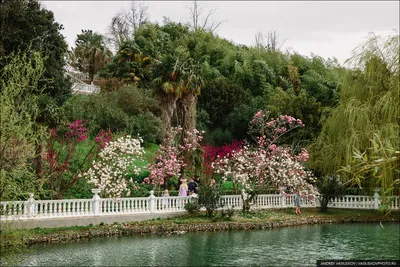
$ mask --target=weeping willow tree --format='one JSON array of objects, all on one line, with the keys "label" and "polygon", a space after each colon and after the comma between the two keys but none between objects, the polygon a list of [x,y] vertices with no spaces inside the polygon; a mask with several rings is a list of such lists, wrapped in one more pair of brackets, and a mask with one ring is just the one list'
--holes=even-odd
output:
[{"label": "weeping willow tree", "polygon": [[366,42],[353,51],[353,55],[347,62],[353,67],[344,77],[338,106],[327,110],[323,118],[323,127],[320,135],[310,148],[310,165],[320,176],[330,175],[340,171],[344,180],[352,184],[357,184],[361,187],[380,187],[385,192],[392,192],[393,188],[398,186],[399,170],[399,145],[400,141],[399,134],[400,112],[399,65],[399,34],[397,33],[384,38],[371,34]]}]

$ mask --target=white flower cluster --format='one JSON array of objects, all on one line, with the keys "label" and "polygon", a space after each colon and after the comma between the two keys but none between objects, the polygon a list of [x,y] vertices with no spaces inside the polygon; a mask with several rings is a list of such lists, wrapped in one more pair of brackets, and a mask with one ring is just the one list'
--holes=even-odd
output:
[{"label": "white flower cluster", "polygon": [[135,174],[139,174],[142,169],[133,166],[135,161],[140,160],[144,152],[143,146],[141,148],[142,138],[137,139],[128,136],[119,138],[115,141],[111,141],[107,145],[99,154],[98,160],[93,162],[92,167],[80,176],[87,178],[96,188],[101,189],[104,195],[114,198],[120,198],[125,192],[128,197],[130,194],[130,190],[126,188],[128,184],[126,180],[126,176],[131,167]]}]

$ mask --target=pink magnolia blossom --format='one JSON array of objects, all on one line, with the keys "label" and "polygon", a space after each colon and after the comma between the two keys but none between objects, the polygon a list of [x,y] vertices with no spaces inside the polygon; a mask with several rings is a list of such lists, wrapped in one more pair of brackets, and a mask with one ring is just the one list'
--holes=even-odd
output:
[{"label": "pink magnolia blossom", "polygon": [[241,183],[245,190],[249,190],[256,185],[265,185],[278,188],[293,189],[301,189],[305,194],[314,195],[318,193],[314,185],[315,181],[313,174],[305,169],[304,164],[308,158],[308,152],[303,148],[299,154],[294,154],[292,150],[287,147],[277,145],[277,143],[282,136],[295,129],[304,126],[301,120],[285,115],[268,121],[268,114],[264,114],[262,109],[254,115],[249,124],[249,131],[258,145],[252,147],[244,146],[239,149],[221,157],[217,157],[212,165],[215,172],[224,174],[224,179],[230,177],[234,182]]},{"label": "pink magnolia blossom", "polygon": [[186,138],[183,139],[184,143],[182,144],[179,143],[179,138],[183,132],[182,127],[172,127],[165,137],[164,146],[161,145],[156,156],[156,160],[153,164],[149,164],[148,167],[150,171],[150,175],[143,182],[156,185],[161,185],[167,183],[170,178],[176,176],[179,180],[181,177],[181,169],[187,167],[187,165],[184,160],[185,152],[195,151],[199,147],[199,143],[202,139],[204,131],[200,132],[196,129],[186,132]]}]

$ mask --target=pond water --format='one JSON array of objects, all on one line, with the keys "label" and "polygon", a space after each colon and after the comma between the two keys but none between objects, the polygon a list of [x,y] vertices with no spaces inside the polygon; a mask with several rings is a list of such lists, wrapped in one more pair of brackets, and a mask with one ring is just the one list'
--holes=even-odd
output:
[{"label": "pond water", "polygon": [[111,237],[107,238],[94,238],[90,240],[76,241],[65,244],[36,245],[31,247],[31,253],[26,255],[21,266],[246,266],[250,265],[265,266],[305,266],[316,265],[316,260],[338,259],[343,260],[396,260],[400,259],[399,224],[383,224],[384,229],[378,224],[370,224],[341,224],[304,226],[267,230],[206,232],[164,236],[156,235]]}]

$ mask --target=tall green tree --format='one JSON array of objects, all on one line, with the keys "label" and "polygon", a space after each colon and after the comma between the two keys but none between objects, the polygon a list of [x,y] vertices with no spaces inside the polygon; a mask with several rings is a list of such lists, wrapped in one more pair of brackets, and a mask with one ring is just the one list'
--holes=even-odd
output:
[{"label": "tall green tree", "polygon": [[301,147],[303,147],[316,138],[321,130],[320,120],[322,112],[322,105],[312,96],[304,90],[302,90],[298,93],[292,88],[286,91],[285,91],[278,87],[271,92],[266,102],[266,109],[270,111],[270,117],[276,117],[280,115],[289,115],[301,120],[306,125],[295,132],[297,134],[286,140],[293,142],[293,145],[297,144]]},{"label": "tall green tree", "polygon": [[[396,34],[383,38],[372,34],[365,44],[355,49],[353,57],[348,61],[355,68],[346,75],[343,82],[338,106],[329,110],[323,123],[322,131],[311,150],[311,166],[322,175],[334,173],[344,166],[353,165],[353,155],[365,153],[365,157],[370,158],[376,157],[376,150],[387,147],[397,152],[400,146],[399,131],[400,116],[399,55],[399,36],[397,32]],[[376,172],[365,173],[365,178],[358,183],[362,186],[377,186],[387,190],[398,177],[398,162],[388,160],[388,164],[380,165],[379,180]],[[354,182],[354,178],[351,173],[345,178]],[[387,145],[379,146],[373,144],[382,143]],[[369,149],[375,147],[377,149]]]},{"label": "tall green tree", "polygon": [[13,53],[25,50],[28,46],[35,51],[40,51],[43,56],[45,70],[43,75],[39,82],[39,86],[43,88],[41,103],[41,115],[37,119],[44,120],[50,116],[44,114],[56,109],[54,107],[59,106],[69,98],[71,94],[71,83],[64,73],[65,60],[68,46],[64,38],[60,32],[64,27],[55,21],[53,13],[43,7],[39,1],[35,0],[16,0],[14,1],[3,1],[0,5],[0,58],[3,57],[0,61],[0,69],[6,65],[9,58],[3,58]]},{"label": "tall green tree", "polygon": [[73,50],[71,54],[71,65],[77,68],[81,71],[89,74],[89,82],[93,82],[94,76],[111,58],[112,54],[105,44],[105,39],[103,35],[96,33],[91,30],[82,30],[82,33],[77,35],[76,46]]},{"label": "tall green tree", "polygon": [[38,96],[43,88],[41,87],[39,82],[45,71],[44,62],[39,52],[27,52],[16,55],[12,54],[7,58],[7,65],[4,66],[0,74],[1,79],[0,86],[1,127],[0,134],[0,200],[5,200],[26,199],[29,193],[33,193],[35,188],[36,181],[33,170],[30,163],[35,157],[35,149],[38,136],[35,128],[35,121],[38,114]]},{"label": "tall green tree", "polygon": [[[42,6],[40,2],[36,0],[18,0],[14,1],[3,1],[0,5],[0,69],[4,68],[12,58],[7,56],[27,49],[40,52],[43,58],[44,64],[44,72],[41,76],[37,86],[44,89],[36,92],[38,98],[39,114],[35,117],[36,123],[36,132],[43,132],[43,126],[48,125],[54,125],[59,120],[60,116],[59,108],[71,95],[71,82],[68,77],[64,75],[64,66],[66,62],[67,50],[68,46],[64,38],[60,32],[64,27],[55,21],[53,13]],[[37,138],[36,156],[35,160],[37,175],[40,176],[42,163],[42,138]]]}]

